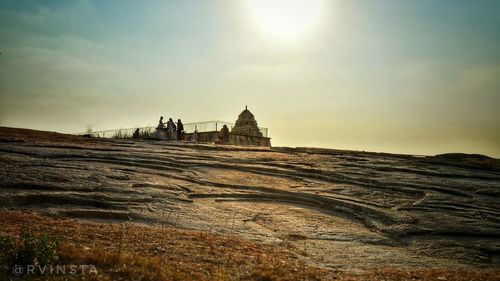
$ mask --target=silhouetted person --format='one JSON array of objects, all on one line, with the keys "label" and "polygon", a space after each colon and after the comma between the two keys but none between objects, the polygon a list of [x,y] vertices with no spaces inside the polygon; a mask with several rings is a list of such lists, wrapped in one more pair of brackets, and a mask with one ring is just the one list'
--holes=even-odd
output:
[{"label": "silhouetted person", "polygon": [[230,135],[229,130],[227,126],[228,125],[223,125],[223,127],[221,131],[222,131],[223,142],[224,144],[228,144],[229,143]]},{"label": "silhouetted person", "polygon": [[173,118],[169,118],[169,120],[167,122],[167,138],[168,140],[172,140],[173,136],[173,133],[176,128],[175,124],[172,119]]},{"label": "silhouetted person", "polygon": [[133,139],[139,139],[140,137],[140,131],[138,127],[133,134]]},{"label": "silhouetted person", "polygon": [[161,116],[159,122],[158,126],[156,127],[159,129],[163,129],[165,128],[165,124],[163,122],[163,116]]},{"label": "silhouetted person", "polygon": [[177,140],[183,140],[182,136],[184,129],[183,124],[181,120],[182,119],[178,119],[177,124]]},{"label": "silhouetted person", "polygon": [[195,130],[192,135],[190,141],[190,142],[195,143],[196,143],[198,139],[198,135],[197,130]]}]

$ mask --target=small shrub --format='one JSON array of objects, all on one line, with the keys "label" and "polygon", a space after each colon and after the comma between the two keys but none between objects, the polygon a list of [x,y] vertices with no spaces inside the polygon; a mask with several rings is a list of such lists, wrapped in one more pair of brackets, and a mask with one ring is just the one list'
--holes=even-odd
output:
[{"label": "small shrub", "polygon": [[153,131],[152,127],[148,127],[141,129],[139,135],[140,133],[140,138],[144,139],[148,139],[151,138],[154,133],[154,129]]},{"label": "small shrub", "polygon": [[113,138],[123,139],[126,138],[131,138],[131,137],[130,133],[129,133],[121,129],[114,133]]},{"label": "small shrub", "polygon": [[53,237],[48,234],[34,235],[30,230],[26,228],[22,230],[19,240],[12,237],[4,236],[0,237],[0,264],[9,267],[16,265],[26,266],[27,265],[37,264],[42,266],[54,264],[58,258],[58,250],[60,242],[57,238]]},{"label": "small shrub", "polygon": [[12,261],[15,261],[16,257],[15,244],[15,239],[11,237],[5,236],[0,236],[0,265],[11,265]]}]

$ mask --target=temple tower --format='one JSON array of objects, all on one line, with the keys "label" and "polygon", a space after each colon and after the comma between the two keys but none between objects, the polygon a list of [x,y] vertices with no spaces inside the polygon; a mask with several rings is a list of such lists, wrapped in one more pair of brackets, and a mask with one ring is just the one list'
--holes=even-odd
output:
[{"label": "temple tower", "polygon": [[248,136],[259,137],[263,137],[263,135],[259,129],[258,126],[257,121],[256,121],[254,116],[247,108],[247,106],[245,106],[245,110],[242,111],[239,115],[234,126],[231,131],[231,134],[235,135]]}]

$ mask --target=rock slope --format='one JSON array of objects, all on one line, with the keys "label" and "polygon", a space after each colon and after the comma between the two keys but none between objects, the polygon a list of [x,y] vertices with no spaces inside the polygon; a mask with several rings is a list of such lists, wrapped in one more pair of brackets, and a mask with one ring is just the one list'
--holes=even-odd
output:
[{"label": "rock slope", "polygon": [[267,149],[164,142],[85,138],[2,128],[0,138],[0,199],[2,210],[26,210],[61,216],[112,222],[125,220],[148,224],[165,225],[235,235],[257,241],[288,247],[311,262],[327,267],[351,269],[384,266],[411,267],[499,267],[500,260],[500,165],[498,160],[482,156],[454,154],[427,157],[307,148],[275,148]]}]

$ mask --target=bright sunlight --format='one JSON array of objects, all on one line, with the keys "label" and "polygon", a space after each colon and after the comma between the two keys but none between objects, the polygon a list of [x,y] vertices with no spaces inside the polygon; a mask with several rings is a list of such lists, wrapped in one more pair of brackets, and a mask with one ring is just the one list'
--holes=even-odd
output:
[{"label": "bright sunlight", "polygon": [[295,40],[310,30],[318,23],[325,8],[325,0],[248,0],[248,4],[250,12],[259,28],[264,32],[276,38],[286,40]]}]

